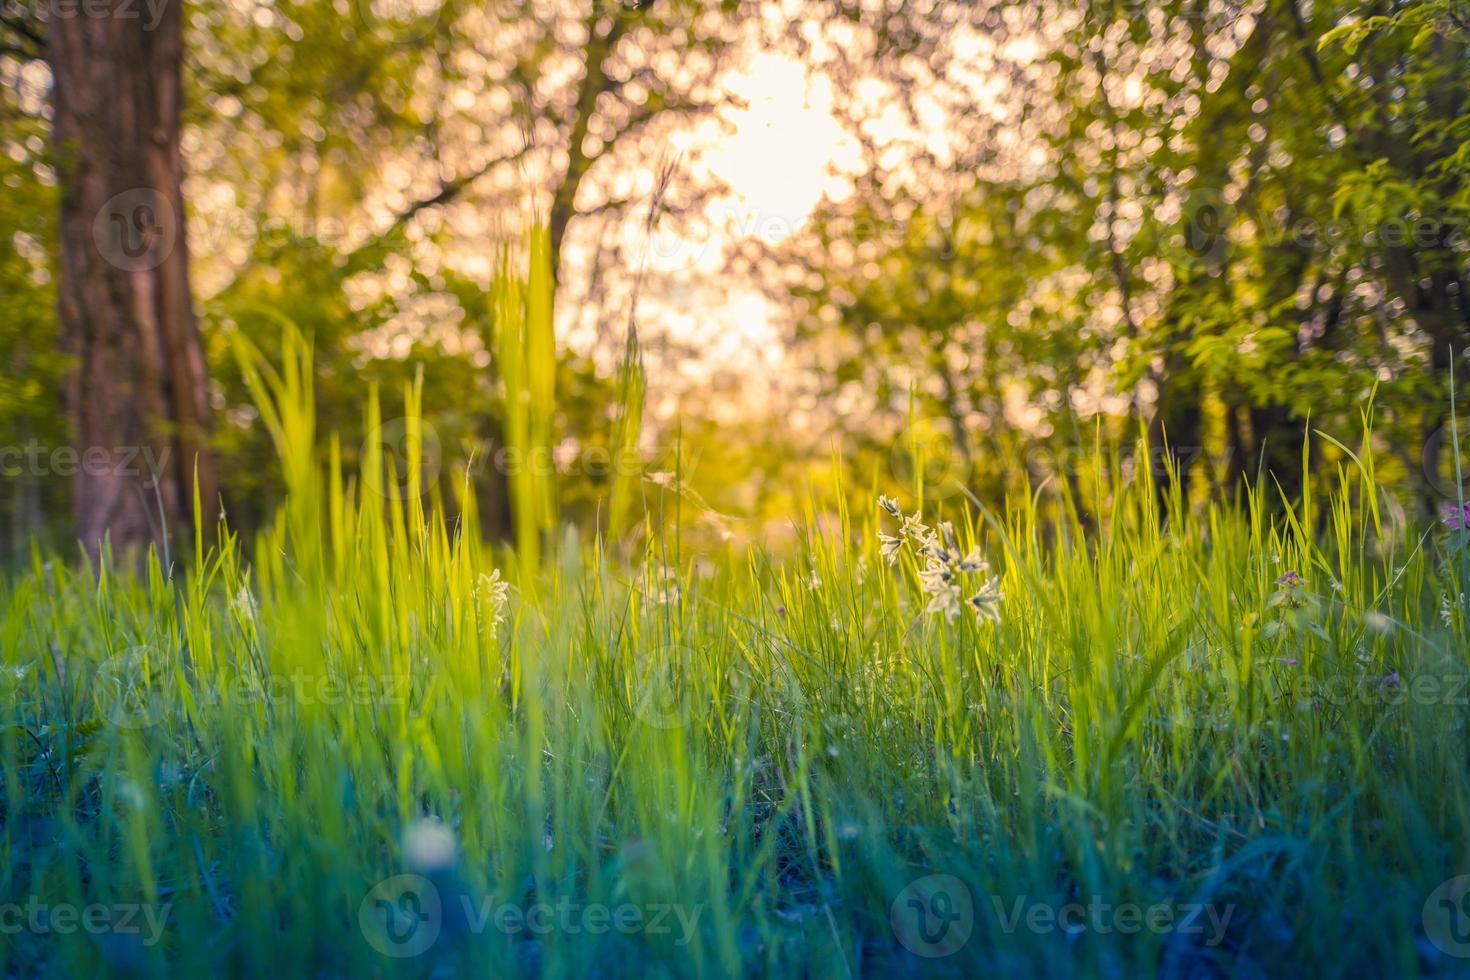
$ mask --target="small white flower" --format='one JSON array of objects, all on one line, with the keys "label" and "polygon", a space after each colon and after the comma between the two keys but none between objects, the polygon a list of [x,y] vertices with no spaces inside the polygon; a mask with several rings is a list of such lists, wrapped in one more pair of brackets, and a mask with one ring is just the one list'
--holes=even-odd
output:
[{"label": "small white flower", "polygon": [[998,578],[992,577],[981,588],[979,592],[969,598],[966,602],[981,620],[989,620],[998,624],[1000,620],[1000,604],[1004,597]]},{"label": "small white flower", "polygon": [[948,551],[958,551],[958,545],[952,522],[948,521],[943,521],[938,526],[939,536],[944,548]]},{"label": "small white flower", "polygon": [[919,573],[920,585],[926,593],[934,594],[954,586],[956,582],[956,576],[950,568],[943,564],[931,564]]},{"label": "small white flower", "polygon": [[[909,540],[926,565],[919,573],[919,586],[930,599],[924,608],[927,614],[941,613],[952,622],[960,612],[962,601],[962,580],[965,575],[988,575],[990,567],[977,548],[973,547],[962,557],[956,533],[952,522],[942,521],[933,529],[923,523],[921,514],[903,515],[891,499],[882,496],[880,503],[884,510],[901,519],[898,537],[879,532],[880,554],[890,565],[894,564],[902,544]],[[972,607],[981,618],[998,621],[1001,596],[998,579],[990,577],[975,596],[963,601]]]},{"label": "small white flower", "polygon": [[1458,601],[1454,600],[1447,594],[1443,594],[1441,598],[1440,609],[1440,613],[1443,624],[1447,627],[1451,627],[1453,624],[1454,614],[1457,606],[1462,606],[1465,602],[1465,596],[1462,592],[1458,597]]},{"label": "small white flower", "polygon": [[648,481],[656,485],[665,489],[672,490],[676,489],[676,476],[673,472],[665,471],[656,471],[645,474],[644,478]]},{"label": "small white flower", "polygon": [[931,593],[930,601],[924,611],[929,614],[942,613],[948,622],[952,622],[960,612],[960,591],[957,584],[950,582]]},{"label": "small white flower", "polygon": [[242,583],[238,591],[230,601],[230,606],[232,610],[241,620],[254,621],[258,614],[258,604],[247,583]]},{"label": "small white flower", "polygon": [[910,537],[923,544],[929,543],[933,538],[933,531],[921,521],[921,513],[915,512],[912,516],[903,516],[899,534],[904,537]]},{"label": "small white flower", "polygon": [[880,553],[882,557],[889,565],[893,565],[896,561],[904,539],[902,537],[892,536],[880,531],[878,535],[880,546]]},{"label": "small white flower", "polygon": [[479,609],[481,603],[488,601],[490,605],[490,622],[492,627],[501,624],[504,620],[504,611],[508,595],[508,583],[502,580],[498,569],[493,569],[489,574],[481,573],[473,595]]},{"label": "small white flower", "polygon": [[457,843],[453,832],[440,820],[429,818],[417,820],[405,830],[403,842],[403,856],[408,867],[418,873],[430,873],[451,868],[456,860]]},{"label": "small white flower", "polygon": [[931,562],[946,566],[955,566],[959,557],[957,551],[939,544],[937,539],[932,541],[924,547],[923,551]]},{"label": "small white flower", "polygon": [[148,803],[148,794],[139,783],[127,778],[121,778],[116,785],[117,797],[125,801],[132,806],[139,809],[145,808]]},{"label": "small white flower", "polygon": [[964,558],[960,560],[959,565],[960,570],[965,572],[985,574],[989,569],[988,563],[983,557],[977,547],[973,547]]}]

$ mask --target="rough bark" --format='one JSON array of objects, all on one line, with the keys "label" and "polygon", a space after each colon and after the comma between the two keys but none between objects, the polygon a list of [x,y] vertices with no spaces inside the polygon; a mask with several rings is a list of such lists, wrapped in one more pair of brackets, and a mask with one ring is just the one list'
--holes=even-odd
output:
[{"label": "rough bark", "polygon": [[[77,536],[95,558],[109,538],[115,551],[139,553],[150,541],[162,545],[165,531],[176,537],[191,521],[211,518],[216,500],[213,465],[209,455],[205,367],[190,291],[182,190],[181,121],[182,4],[164,4],[155,23],[142,5],[110,0],[106,13],[53,17],[47,25],[47,54],[53,76],[53,141],[61,188],[58,304],[63,346],[73,359],[66,395],[79,462],[73,482],[73,508]],[[193,514],[195,472],[204,513]]]}]

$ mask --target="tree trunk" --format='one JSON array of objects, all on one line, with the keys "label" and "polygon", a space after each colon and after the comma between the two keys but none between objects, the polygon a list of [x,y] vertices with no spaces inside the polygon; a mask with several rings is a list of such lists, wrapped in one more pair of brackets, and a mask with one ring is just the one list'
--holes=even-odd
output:
[{"label": "tree trunk", "polygon": [[[166,534],[177,536],[191,520],[211,519],[216,499],[213,465],[209,453],[205,365],[191,299],[182,192],[181,119],[182,3],[168,3],[155,15],[142,5],[110,0],[106,15],[55,17],[48,22],[47,53],[54,80],[53,140],[61,190],[58,301],[62,343],[73,359],[66,394],[77,455],[73,504],[77,535],[94,559],[109,538],[114,551],[139,553],[150,541],[163,546]],[[203,513],[192,513],[196,472]]]}]

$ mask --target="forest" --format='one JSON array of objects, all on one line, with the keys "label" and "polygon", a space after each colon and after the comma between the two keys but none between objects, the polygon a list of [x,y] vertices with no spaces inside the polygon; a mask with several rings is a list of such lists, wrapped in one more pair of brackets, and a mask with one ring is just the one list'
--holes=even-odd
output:
[{"label": "forest", "polygon": [[745,976],[1449,976],[1470,973],[1470,509],[1464,495],[1470,433],[1470,2],[1425,0],[0,0],[0,919],[0,975]]}]

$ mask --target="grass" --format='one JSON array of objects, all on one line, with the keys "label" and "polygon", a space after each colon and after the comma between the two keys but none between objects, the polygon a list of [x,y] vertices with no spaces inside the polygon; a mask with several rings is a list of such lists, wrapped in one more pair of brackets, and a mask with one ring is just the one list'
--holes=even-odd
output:
[{"label": "grass", "polygon": [[[1151,475],[1100,468],[1088,478],[1106,510],[1098,528],[1041,520],[1030,498],[996,514],[955,497],[942,501],[962,552],[978,546],[999,582],[998,619],[928,612],[916,531],[887,564],[877,537],[899,527],[881,508],[806,514],[799,553],[693,552],[676,534],[649,533],[647,553],[630,562],[566,538],[539,564],[482,545],[469,493],[451,509],[372,445],[354,475],[331,439],[318,457],[306,349],[293,348],[280,369],[251,375],[290,490],[275,525],[249,547],[226,531],[138,574],[42,556],[0,585],[0,821],[5,841],[0,942],[5,976],[153,973],[360,976],[492,975],[983,975],[1465,974],[1461,894],[1436,888],[1470,868],[1466,606],[1464,531],[1389,522],[1365,451],[1336,473],[1336,489],[1272,516],[1256,500],[1162,520]],[[695,506],[674,481],[643,483],[650,509]]]}]

